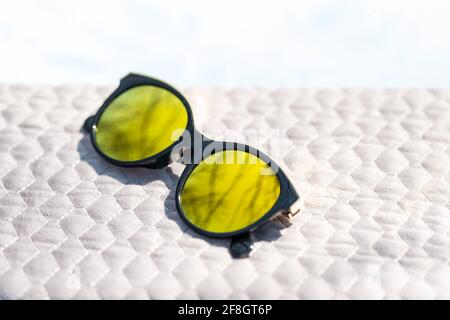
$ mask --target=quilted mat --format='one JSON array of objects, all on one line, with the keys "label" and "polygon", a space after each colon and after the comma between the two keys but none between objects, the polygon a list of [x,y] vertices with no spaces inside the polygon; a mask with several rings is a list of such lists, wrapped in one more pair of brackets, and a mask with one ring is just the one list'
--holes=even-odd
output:
[{"label": "quilted mat", "polygon": [[211,138],[219,138],[223,132],[232,132],[236,141],[244,142],[249,131],[257,130],[260,138],[253,145],[267,151],[267,143],[276,132],[279,147],[274,157],[292,180],[303,200],[301,212],[290,222],[279,219],[267,223],[254,234],[254,249],[249,259],[232,259],[228,251],[229,240],[213,240],[197,235],[182,222],[176,211],[174,199],[175,186],[184,166],[176,163],[162,170],[124,169],[108,164],[95,153],[87,135],[80,130],[85,118],[94,113],[114,87],[64,87],[0,85],[0,299],[7,299],[290,299],[379,299],[450,298],[450,90],[337,90],[238,88],[186,88],[183,92],[191,102],[197,126]]}]

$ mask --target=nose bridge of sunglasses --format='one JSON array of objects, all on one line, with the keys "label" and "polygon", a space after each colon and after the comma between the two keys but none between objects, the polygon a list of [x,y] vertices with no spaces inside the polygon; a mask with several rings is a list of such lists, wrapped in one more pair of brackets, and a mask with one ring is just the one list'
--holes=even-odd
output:
[{"label": "nose bridge of sunglasses", "polygon": [[173,153],[177,155],[180,154],[181,158],[181,162],[186,165],[191,164],[197,164],[201,162],[206,157],[211,154],[210,149],[219,150],[223,149],[225,143],[220,141],[215,141],[208,138],[200,132],[194,127],[192,130],[185,130],[185,134],[183,134],[181,138],[181,142],[174,148]]}]

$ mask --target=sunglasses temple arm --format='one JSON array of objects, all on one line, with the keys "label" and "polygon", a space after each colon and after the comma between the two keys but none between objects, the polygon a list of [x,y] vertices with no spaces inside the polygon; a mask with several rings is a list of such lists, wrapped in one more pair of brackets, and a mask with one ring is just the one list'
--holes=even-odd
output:
[{"label": "sunglasses temple arm", "polygon": [[232,238],[229,246],[229,250],[233,258],[248,258],[252,250],[252,244],[253,242],[250,236],[250,232],[247,232],[243,234]]},{"label": "sunglasses temple arm", "polygon": [[90,133],[92,131],[92,127],[94,123],[95,117],[96,116],[91,116],[89,117],[85,120],[85,121],[83,126],[84,130]]}]

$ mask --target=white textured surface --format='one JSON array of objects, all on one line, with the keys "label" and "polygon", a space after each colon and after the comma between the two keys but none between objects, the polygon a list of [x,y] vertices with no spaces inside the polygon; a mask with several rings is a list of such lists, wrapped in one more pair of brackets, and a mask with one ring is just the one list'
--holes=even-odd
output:
[{"label": "white textured surface", "polygon": [[33,298],[353,298],[450,298],[450,91],[404,90],[367,91],[355,90],[330,90],[192,89],[184,91],[191,102],[199,128],[206,132],[229,128],[244,132],[248,128],[280,129],[284,151],[277,156],[304,200],[304,209],[286,229],[280,221],[269,223],[256,233],[257,242],[251,259],[233,260],[227,250],[228,241],[206,239],[196,235],[184,225],[176,213],[173,196],[177,178],[183,168],[179,164],[163,170],[122,169],[106,163],[94,151],[87,136],[79,130],[85,118],[95,111],[112,88],[80,87],[27,87],[2,85],[0,91],[0,299]]}]

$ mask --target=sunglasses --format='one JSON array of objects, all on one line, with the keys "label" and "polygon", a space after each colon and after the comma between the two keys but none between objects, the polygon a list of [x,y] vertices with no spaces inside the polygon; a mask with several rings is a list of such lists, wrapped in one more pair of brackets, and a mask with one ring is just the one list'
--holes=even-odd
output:
[{"label": "sunglasses", "polygon": [[96,151],[106,160],[116,165],[124,167],[143,167],[154,169],[166,167],[172,162],[180,160],[186,166],[179,179],[176,190],[175,199],[177,211],[186,224],[201,235],[217,238],[231,238],[230,251],[233,257],[247,257],[251,251],[250,233],[266,222],[280,215],[290,218],[299,211],[293,208],[299,197],[293,186],[281,169],[273,160],[262,152],[248,145],[232,142],[214,141],[205,137],[195,128],[191,108],[185,97],[173,87],[159,80],[136,74],[130,74],[121,80],[119,86],[105,101],[96,114],[85,121],[84,128],[91,134],[91,141]]}]

